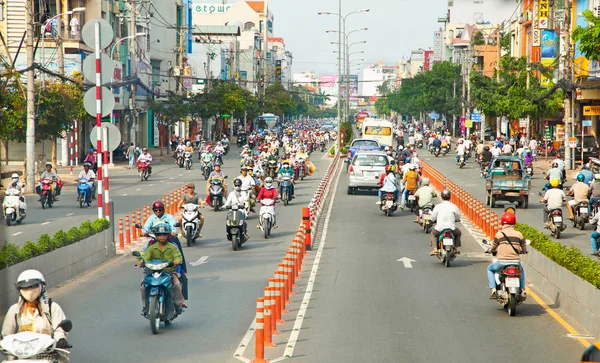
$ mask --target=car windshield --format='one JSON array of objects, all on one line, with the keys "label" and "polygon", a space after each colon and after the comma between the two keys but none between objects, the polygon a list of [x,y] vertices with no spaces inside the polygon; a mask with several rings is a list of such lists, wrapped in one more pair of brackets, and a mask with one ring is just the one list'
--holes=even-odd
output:
[{"label": "car windshield", "polygon": [[352,143],[353,148],[354,147],[369,146],[375,147],[378,147],[378,145],[377,141],[371,140],[357,140]]},{"label": "car windshield", "polygon": [[380,167],[387,166],[389,162],[387,156],[383,155],[362,154],[356,155],[353,165],[358,166],[373,166]]}]

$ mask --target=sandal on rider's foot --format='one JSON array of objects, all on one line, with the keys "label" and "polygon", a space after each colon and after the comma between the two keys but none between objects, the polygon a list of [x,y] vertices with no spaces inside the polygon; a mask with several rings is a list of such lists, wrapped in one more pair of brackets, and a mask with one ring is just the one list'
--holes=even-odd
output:
[{"label": "sandal on rider's foot", "polygon": [[497,298],[497,291],[494,287],[494,289],[491,289],[490,299],[492,300],[496,300]]},{"label": "sandal on rider's foot", "polygon": [[436,256],[438,253],[438,251],[436,250],[434,250],[430,252],[429,256]]}]

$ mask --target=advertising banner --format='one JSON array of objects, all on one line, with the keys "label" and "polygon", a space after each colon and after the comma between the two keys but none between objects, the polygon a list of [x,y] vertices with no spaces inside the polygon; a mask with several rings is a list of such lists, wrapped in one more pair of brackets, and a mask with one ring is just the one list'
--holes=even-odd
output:
[{"label": "advertising banner", "polygon": [[548,21],[550,14],[550,3],[549,5],[550,0],[539,0],[538,11],[538,20],[539,28],[542,29],[548,29]]},{"label": "advertising banner", "polygon": [[[542,30],[541,47],[541,64],[545,67],[552,69],[558,54],[558,36],[556,32],[552,30]],[[540,81],[542,86],[547,87],[552,84],[552,78],[549,78],[542,75]]]}]

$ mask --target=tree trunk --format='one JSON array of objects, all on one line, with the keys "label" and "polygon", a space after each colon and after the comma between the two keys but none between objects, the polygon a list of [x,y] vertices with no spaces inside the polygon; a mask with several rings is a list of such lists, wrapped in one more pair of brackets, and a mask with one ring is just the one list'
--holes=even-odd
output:
[{"label": "tree trunk", "polygon": [[57,137],[53,137],[52,142],[51,155],[52,163],[56,171],[57,169]]}]

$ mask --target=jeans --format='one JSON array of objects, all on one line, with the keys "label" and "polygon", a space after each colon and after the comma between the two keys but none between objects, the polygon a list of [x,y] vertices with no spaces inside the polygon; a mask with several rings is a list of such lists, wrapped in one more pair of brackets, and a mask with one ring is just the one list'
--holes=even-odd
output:
[{"label": "jeans", "polygon": [[593,252],[593,253],[597,253],[598,251],[598,243],[597,241],[599,237],[600,239],[600,232],[596,231],[594,231],[590,236],[590,240]]},{"label": "jeans", "polygon": [[[455,157],[456,163],[460,162],[459,161],[459,159],[461,155],[457,154]],[[466,159],[466,154],[463,155],[465,161],[466,163],[467,157]]]},{"label": "jeans", "polygon": [[[400,197],[400,192],[397,188],[393,193],[394,193],[396,202]],[[382,200],[383,195],[384,191],[383,191],[380,189],[379,188],[378,194],[379,200]]]},{"label": "jeans", "polygon": [[[497,262],[493,262],[488,266],[487,270],[487,274],[489,286],[490,290],[491,289],[496,287],[495,273],[499,271],[503,266],[510,265],[507,263]],[[521,270],[520,287],[523,291],[525,288],[525,274],[522,266],[519,262],[518,264]]]},{"label": "jeans", "polygon": [[129,167],[132,168],[133,168],[135,163],[135,159],[134,155],[129,155],[128,159],[129,163]]}]

